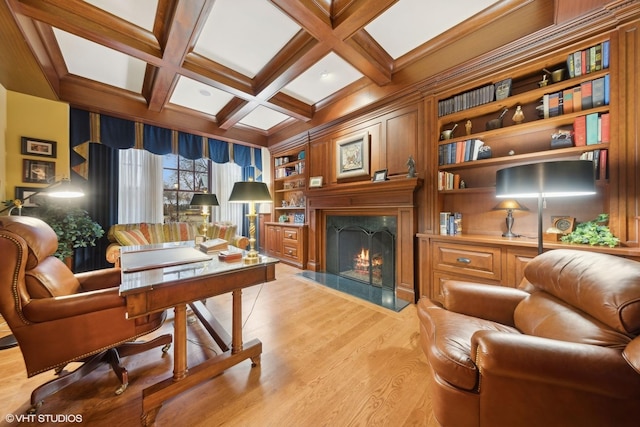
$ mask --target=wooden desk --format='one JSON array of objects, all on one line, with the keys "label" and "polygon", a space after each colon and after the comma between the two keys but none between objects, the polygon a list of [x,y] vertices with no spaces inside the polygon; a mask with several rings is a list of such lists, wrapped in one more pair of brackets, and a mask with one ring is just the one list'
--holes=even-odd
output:
[{"label": "wooden desk", "polygon": [[[208,261],[132,272],[123,272],[120,293],[126,299],[128,318],[134,318],[173,308],[175,313],[174,324],[174,367],[173,376],[143,390],[143,399],[141,421],[144,426],[153,425],[163,402],[247,359],[251,359],[253,367],[259,364],[263,345],[257,338],[243,345],[242,336],[242,324],[241,297],[243,288],[270,281],[275,280],[275,265],[279,260],[263,256],[258,264],[246,265],[242,262],[226,263],[214,258]],[[190,304],[197,316],[220,345],[222,353],[192,368],[187,367],[186,305]],[[199,301],[228,292],[232,292],[232,320],[231,349],[225,342],[228,335]],[[127,264],[127,259],[133,257],[135,252],[122,251],[123,269]]]}]

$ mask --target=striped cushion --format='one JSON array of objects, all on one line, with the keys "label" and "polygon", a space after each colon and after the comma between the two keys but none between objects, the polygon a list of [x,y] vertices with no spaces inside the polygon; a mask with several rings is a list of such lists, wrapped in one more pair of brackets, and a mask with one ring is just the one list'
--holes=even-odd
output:
[{"label": "striped cushion", "polygon": [[237,231],[237,225],[230,223],[216,223],[210,225],[207,233],[209,238],[220,238],[225,240],[231,243],[234,241]]},{"label": "striped cushion", "polygon": [[119,230],[114,233],[114,237],[118,243],[124,246],[141,245],[148,245],[149,242],[142,232],[142,231],[138,229],[132,230]]}]

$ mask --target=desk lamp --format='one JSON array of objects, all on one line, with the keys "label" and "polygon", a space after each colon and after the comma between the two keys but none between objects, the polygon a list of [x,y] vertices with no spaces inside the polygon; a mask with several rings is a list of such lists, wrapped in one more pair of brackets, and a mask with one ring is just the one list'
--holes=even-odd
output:
[{"label": "desk lamp", "polygon": [[24,203],[31,198],[41,193],[50,197],[59,198],[76,198],[84,196],[84,192],[78,187],[72,184],[68,178],[62,178],[62,179],[32,193],[27,197],[23,199],[14,199],[11,204],[12,205],[0,211],[2,213],[9,210],[8,215],[11,215],[12,211],[17,208],[18,210],[18,215],[21,216]]},{"label": "desk lamp", "polygon": [[209,210],[209,206],[219,206],[218,200],[216,195],[207,193],[195,193],[192,198],[190,204],[192,206],[202,206],[201,214],[203,218],[203,226],[202,233],[205,237],[207,234],[208,224]]},{"label": "desk lamp", "polygon": [[515,200],[511,199],[506,199],[497,204],[492,210],[507,210],[507,215],[506,219],[507,231],[501,235],[504,237],[518,237],[518,235],[512,232],[512,228],[514,223],[513,212],[514,210],[527,211],[529,209],[523,206]]},{"label": "desk lamp", "polygon": [[543,242],[542,219],[543,199],[553,197],[565,197],[589,195],[595,194],[595,179],[593,162],[588,160],[566,160],[522,165],[498,170],[496,174],[496,198],[538,198],[538,255],[543,252]]},{"label": "desk lamp", "polygon": [[253,264],[259,261],[258,253],[255,249],[256,216],[255,203],[266,202],[271,203],[272,201],[267,185],[263,182],[251,181],[242,181],[235,183],[229,198],[229,202],[236,203],[249,203],[249,213],[246,215],[249,221],[249,235],[250,249],[247,255],[244,259],[245,264]]}]

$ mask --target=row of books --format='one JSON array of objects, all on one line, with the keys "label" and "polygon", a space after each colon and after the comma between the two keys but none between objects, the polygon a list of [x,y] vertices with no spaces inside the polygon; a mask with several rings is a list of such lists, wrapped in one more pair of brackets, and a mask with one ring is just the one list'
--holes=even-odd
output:
[{"label": "row of books", "polygon": [[583,50],[577,51],[569,54],[567,58],[567,63],[568,73],[570,78],[577,77],[609,68],[609,62],[610,46],[608,40]]},{"label": "row of books", "polygon": [[608,155],[608,149],[599,149],[583,153],[580,157],[581,160],[589,160],[593,161],[596,180],[605,180],[609,178]]},{"label": "row of books", "polygon": [[450,213],[452,212],[440,212],[440,235],[458,235],[462,233],[462,213],[458,212]]},{"label": "row of books", "polygon": [[495,95],[495,86],[492,84],[474,89],[440,101],[438,103],[438,115],[440,117],[470,108],[488,103],[493,102]]},{"label": "row of books", "polygon": [[610,113],[594,113],[583,116],[576,117],[573,124],[573,137],[575,146],[582,146],[606,143],[610,143]]},{"label": "row of books", "polygon": [[283,178],[304,173],[305,166],[303,161],[295,164],[295,166],[289,166],[281,168],[277,168],[275,171],[275,178]]},{"label": "row of books", "polygon": [[548,118],[585,110],[610,104],[610,77],[608,74],[603,77],[581,83],[580,85],[557,92],[544,95],[542,99],[542,118]]},{"label": "row of books", "polygon": [[453,164],[458,163],[477,160],[480,149],[484,144],[483,140],[475,139],[470,139],[468,140],[460,141],[439,145],[438,150],[439,165]]},{"label": "row of books", "polygon": [[460,188],[460,183],[461,179],[459,174],[455,174],[450,172],[442,171],[438,171],[438,191],[458,189]]}]

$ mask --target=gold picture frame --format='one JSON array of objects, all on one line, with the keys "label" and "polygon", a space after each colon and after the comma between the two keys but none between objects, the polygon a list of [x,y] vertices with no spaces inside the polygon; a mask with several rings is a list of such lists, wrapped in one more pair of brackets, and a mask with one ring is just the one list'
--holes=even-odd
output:
[{"label": "gold picture frame", "polygon": [[364,132],[336,141],[336,175],[337,179],[350,178],[364,175],[369,176],[369,132]]}]

